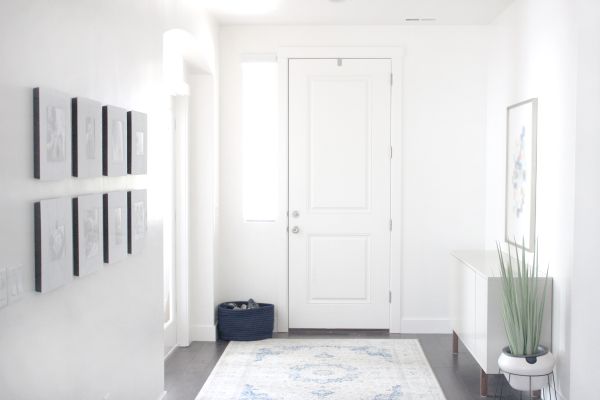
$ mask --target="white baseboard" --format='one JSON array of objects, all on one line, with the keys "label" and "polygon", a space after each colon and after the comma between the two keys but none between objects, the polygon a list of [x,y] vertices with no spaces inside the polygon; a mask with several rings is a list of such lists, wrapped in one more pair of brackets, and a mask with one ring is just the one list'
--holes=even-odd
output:
[{"label": "white baseboard", "polygon": [[178,347],[177,345],[176,345],[172,347],[167,353],[164,357],[164,360],[168,359]]},{"label": "white baseboard", "polygon": [[216,341],[217,338],[216,325],[190,325],[190,341]]},{"label": "white baseboard", "polygon": [[167,392],[165,391],[163,391],[161,395],[160,394],[157,400],[162,400],[166,398]]},{"label": "white baseboard", "polygon": [[416,334],[448,334],[452,332],[451,328],[450,319],[402,319],[401,324],[401,333]]}]

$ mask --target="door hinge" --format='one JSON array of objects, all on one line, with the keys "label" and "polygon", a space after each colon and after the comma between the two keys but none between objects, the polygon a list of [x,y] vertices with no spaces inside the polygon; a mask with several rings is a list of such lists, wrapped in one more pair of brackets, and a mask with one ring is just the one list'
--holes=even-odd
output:
[{"label": "door hinge", "polygon": [[391,305],[392,301],[392,293],[390,289],[389,294],[389,302]]},{"label": "door hinge", "polygon": [[393,73],[391,73],[390,76],[390,86],[393,86]]},{"label": "door hinge", "polygon": [[394,147],[390,146],[390,159],[393,158],[393,148]]},{"label": "door hinge", "polygon": [[391,232],[393,228],[393,223],[391,218],[389,222],[389,228]]}]

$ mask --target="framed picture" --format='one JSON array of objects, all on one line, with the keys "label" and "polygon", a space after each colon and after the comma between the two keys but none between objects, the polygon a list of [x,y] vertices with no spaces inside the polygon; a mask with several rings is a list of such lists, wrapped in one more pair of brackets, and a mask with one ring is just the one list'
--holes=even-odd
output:
[{"label": "framed picture", "polygon": [[103,194],[103,206],[104,210],[103,217],[104,253],[104,263],[113,264],[126,258],[128,250],[127,245],[128,238],[127,233],[128,212],[127,207],[127,192],[120,191]]},{"label": "framed picture", "polygon": [[73,199],[73,227],[74,249],[74,267],[73,271],[75,276],[83,276],[95,272],[103,267],[103,200],[101,194],[91,194],[77,197]]},{"label": "framed picture", "polygon": [[34,204],[35,242],[35,291],[45,293],[62,286],[72,280],[73,274],[72,231],[72,222],[71,201],[67,198],[60,198],[40,201]]},{"label": "framed picture", "polygon": [[144,247],[147,229],[147,194],[146,190],[136,190],[128,192],[128,230],[129,234],[128,239],[128,250],[129,254],[139,254]]},{"label": "framed picture", "polygon": [[70,97],[63,93],[51,89],[41,88],[35,88],[33,92],[34,108],[34,177],[41,180],[51,181],[64,179],[70,176],[71,130]]},{"label": "framed picture", "polygon": [[110,106],[103,106],[103,174],[106,176],[122,176],[127,175],[127,114],[126,110],[118,107]]},{"label": "framed picture", "polygon": [[146,114],[135,111],[130,111],[127,113],[128,139],[128,173],[133,175],[146,174],[147,170],[147,118]]},{"label": "framed picture", "polygon": [[73,98],[71,102],[72,110],[72,175],[76,177],[98,177],[102,176],[102,107],[100,102],[84,98]]},{"label": "framed picture", "polygon": [[508,107],[507,116],[507,151],[505,229],[505,238],[507,242],[515,244],[528,250],[532,250],[535,244],[536,178],[537,130],[537,112],[538,104],[537,99],[531,99]]}]

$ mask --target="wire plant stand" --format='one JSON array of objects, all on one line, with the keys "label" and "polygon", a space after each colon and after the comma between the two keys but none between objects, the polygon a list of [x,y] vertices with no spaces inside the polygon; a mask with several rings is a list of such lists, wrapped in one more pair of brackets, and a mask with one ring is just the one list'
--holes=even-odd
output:
[{"label": "wire plant stand", "polygon": [[[499,369],[499,373],[502,376],[508,375],[507,382],[508,380],[509,386],[512,376],[521,377],[529,378],[529,389],[528,391],[530,400],[536,399],[551,400],[559,400],[557,394],[554,372],[552,371],[547,374],[539,375],[524,375],[512,373]],[[534,393],[537,390],[532,390],[532,379],[546,376],[548,385],[541,389],[541,397],[534,397]],[[496,384],[495,393],[495,397],[499,399],[503,399],[504,379],[499,379]],[[520,399],[523,399],[523,392],[521,390]]]}]

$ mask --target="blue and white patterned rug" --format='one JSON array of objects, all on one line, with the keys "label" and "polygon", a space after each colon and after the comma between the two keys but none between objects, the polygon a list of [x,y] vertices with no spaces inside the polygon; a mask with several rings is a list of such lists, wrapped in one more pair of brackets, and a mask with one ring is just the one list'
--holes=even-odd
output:
[{"label": "blue and white patterned rug", "polygon": [[417,339],[270,339],[256,342],[231,342],[195,400],[399,400],[446,400]]}]

